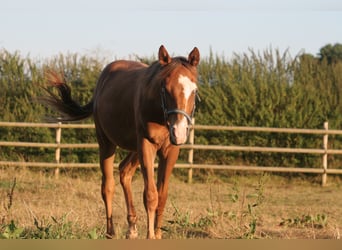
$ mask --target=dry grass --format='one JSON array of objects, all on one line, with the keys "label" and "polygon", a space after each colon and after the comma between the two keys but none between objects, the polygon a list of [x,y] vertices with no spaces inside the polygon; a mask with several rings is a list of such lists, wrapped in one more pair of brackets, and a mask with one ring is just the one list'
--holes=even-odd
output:
[{"label": "dry grass", "polygon": [[[178,239],[189,238],[254,238],[291,239],[300,238],[309,239],[326,238],[333,239],[340,238],[340,232],[342,228],[342,207],[341,182],[339,178],[330,177],[328,187],[322,188],[315,177],[296,177],[292,178],[258,174],[244,175],[233,174],[223,179],[212,174],[190,185],[175,177],[171,179],[168,202],[165,210],[164,223],[164,238]],[[0,229],[0,236],[13,224],[20,229],[14,237],[35,238],[102,238],[105,229],[104,225],[105,219],[104,208],[100,193],[100,173],[96,171],[78,171],[74,170],[61,173],[59,178],[55,179],[51,172],[35,171],[20,169],[2,168],[0,172],[0,221],[2,225]],[[126,210],[123,196],[117,174],[116,175],[116,190],[114,202],[114,217],[117,238],[124,238],[126,229]],[[140,238],[144,238],[146,233],[146,222],[144,208],[142,202],[142,194],[143,188],[141,176],[138,172],[133,183],[135,202],[139,219]],[[10,205],[10,196],[13,201]],[[10,191],[14,187],[12,195]]]}]

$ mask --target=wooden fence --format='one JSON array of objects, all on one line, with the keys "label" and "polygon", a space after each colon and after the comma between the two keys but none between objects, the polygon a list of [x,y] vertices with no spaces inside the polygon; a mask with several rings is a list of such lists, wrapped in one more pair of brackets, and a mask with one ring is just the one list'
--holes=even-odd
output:
[{"label": "wooden fence", "polygon": [[[189,139],[189,143],[180,147],[188,150],[188,163],[177,163],[175,168],[185,168],[189,169],[188,176],[188,181],[192,183],[192,170],[200,168],[207,169],[233,170],[242,171],[288,172],[297,173],[314,173],[322,175],[322,186],[327,185],[327,174],[342,174],[342,169],[328,169],[328,155],[342,154],[342,149],[328,149],[328,135],[342,135],[342,130],[329,130],[327,121],[322,129],[308,129],[286,128],[247,127],[229,126],[194,125],[191,129]],[[235,131],[256,132],[303,134],[322,135],[323,147],[318,149],[308,148],[261,147],[249,146],[202,145],[194,144],[195,132],[197,130]],[[212,150],[231,151],[254,152],[281,153],[318,154],[322,155],[322,168],[305,168],[261,166],[214,165],[202,164],[193,164],[193,158],[194,150]],[[56,138],[55,143],[0,141],[0,148],[9,146],[14,147],[42,147],[55,148],[55,162],[30,162],[0,161],[0,166],[13,166],[55,168],[58,175],[59,168],[86,167],[98,167],[99,163],[64,163],[60,162],[60,153],[62,149],[71,148],[98,148],[98,143],[71,143],[61,143],[62,129],[85,129],[94,128],[94,124],[72,124],[50,123],[26,123],[0,122],[0,127],[17,127],[52,128],[56,129]]]}]

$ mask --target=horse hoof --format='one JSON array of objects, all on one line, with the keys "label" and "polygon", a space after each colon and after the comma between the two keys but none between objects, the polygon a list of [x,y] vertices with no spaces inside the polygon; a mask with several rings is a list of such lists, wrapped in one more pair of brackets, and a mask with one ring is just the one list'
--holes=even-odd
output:
[{"label": "horse hoof", "polygon": [[106,239],[113,239],[113,236],[115,236],[108,233],[105,234]]},{"label": "horse hoof", "polygon": [[138,238],[138,234],[137,230],[132,231],[128,230],[130,231],[127,231],[126,235],[126,239],[137,239]]},{"label": "horse hoof", "polygon": [[155,234],[155,239],[162,239],[162,232],[159,230],[157,230]]}]

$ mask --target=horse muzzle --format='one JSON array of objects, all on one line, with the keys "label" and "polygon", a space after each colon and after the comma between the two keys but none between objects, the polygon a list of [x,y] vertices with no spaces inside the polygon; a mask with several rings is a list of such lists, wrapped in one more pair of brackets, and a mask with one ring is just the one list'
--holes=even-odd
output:
[{"label": "horse muzzle", "polygon": [[164,116],[166,121],[168,120],[169,116],[173,114],[175,115],[179,114],[183,116],[183,118],[179,120],[175,120],[174,122],[167,122],[169,127],[170,139],[171,143],[174,145],[180,145],[185,144],[189,135],[190,131],[190,127],[192,124],[192,114],[191,116],[183,110],[177,109],[168,110],[164,109]]},{"label": "horse muzzle", "polygon": [[169,128],[170,136],[170,140],[173,145],[181,145],[186,143],[188,138],[190,129],[190,125],[185,117],[183,119],[173,124],[170,124]]}]

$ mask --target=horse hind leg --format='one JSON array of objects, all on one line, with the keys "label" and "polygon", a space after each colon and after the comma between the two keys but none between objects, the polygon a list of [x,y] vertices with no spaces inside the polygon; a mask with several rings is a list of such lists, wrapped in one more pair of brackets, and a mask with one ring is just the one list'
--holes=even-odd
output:
[{"label": "horse hind leg", "polygon": [[133,202],[132,188],[131,187],[132,178],[139,164],[138,156],[136,152],[132,152],[119,164],[120,176],[120,182],[123,189],[124,194],[126,202],[127,210],[128,232],[127,230],[126,237],[128,239],[134,239],[138,237],[138,232],[136,224],[137,222],[137,218],[136,213]]},{"label": "horse hind leg", "polygon": [[115,234],[112,216],[113,211],[112,204],[113,199],[114,195],[114,190],[115,184],[113,172],[113,167],[115,155],[116,146],[110,143],[102,137],[98,136],[99,145],[100,153],[100,164],[102,175],[101,194],[105,205],[106,213],[106,238],[112,239]]}]

